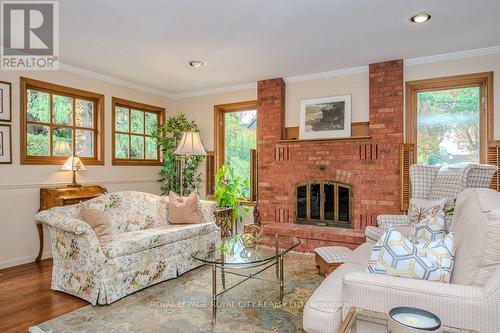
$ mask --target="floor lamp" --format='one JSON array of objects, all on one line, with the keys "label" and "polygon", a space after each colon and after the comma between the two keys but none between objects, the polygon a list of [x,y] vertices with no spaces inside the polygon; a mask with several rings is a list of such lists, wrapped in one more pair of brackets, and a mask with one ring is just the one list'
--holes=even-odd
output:
[{"label": "floor lamp", "polygon": [[180,195],[183,196],[184,194],[183,182],[184,178],[183,176],[184,170],[184,165],[185,159],[191,156],[205,156],[206,152],[203,147],[201,141],[200,137],[199,132],[184,132],[180,142],[175,151],[174,154],[181,156],[181,172],[180,177],[181,187],[181,191]]}]

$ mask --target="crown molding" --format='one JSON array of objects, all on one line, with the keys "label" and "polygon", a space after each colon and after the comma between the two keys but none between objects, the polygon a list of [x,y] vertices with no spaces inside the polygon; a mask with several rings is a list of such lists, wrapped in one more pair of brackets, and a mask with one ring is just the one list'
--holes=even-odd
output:
[{"label": "crown molding", "polygon": [[491,47],[476,49],[461,51],[430,56],[408,59],[404,61],[405,66],[409,66],[428,63],[439,62],[444,61],[461,59],[471,57],[500,53],[500,46]]},{"label": "crown molding", "polygon": [[[249,89],[256,89],[256,82],[234,85],[211,89],[175,94],[114,77],[63,63],[59,63],[59,69],[103,81],[130,88],[175,100],[216,94]],[[471,57],[500,53],[500,46],[493,46],[484,48],[461,51],[430,56],[414,58],[404,60],[404,65],[406,66],[460,59]],[[285,77],[284,80],[287,83],[299,82],[318,79],[322,79],[364,73],[368,73],[369,66],[361,66],[344,69],[308,74]]]},{"label": "crown molding", "polygon": [[242,90],[251,89],[256,89],[258,83],[254,82],[250,83],[229,86],[211,89],[178,94],[174,95],[173,99],[181,99],[185,98],[203,96],[208,95],[212,95],[222,93]]},{"label": "crown molding", "polygon": [[351,75],[362,73],[368,73],[369,67],[367,66],[361,66],[359,67],[355,67],[337,70],[310,74],[299,75],[295,76],[291,76],[284,78],[285,83],[298,82],[319,79]]},{"label": "crown molding", "polygon": [[[500,46],[494,46],[485,48],[462,51],[430,56],[415,58],[404,60],[404,65],[406,66],[459,59],[477,56],[500,53]],[[322,79],[357,74],[369,72],[369,66],[359,66],[350,68],[324,72],[285,77],[284,80],[287,83],[299,82],[318,79]],[[173,95],[173,99],[178,99],[201,96],[253,88],[257,87],[255,83],[246,84],[223,87],[215,89],[206,90],[187,93]]]},{"label": "crown molding", "polygon": [[111,83],[122,86],[149,93],[160,96],[166,97],[171,99],[175,99],[176,95],[157,89],[146,86],[107,75],[77,67],[62,63],[59,63],[59,69],[80,75]]}]

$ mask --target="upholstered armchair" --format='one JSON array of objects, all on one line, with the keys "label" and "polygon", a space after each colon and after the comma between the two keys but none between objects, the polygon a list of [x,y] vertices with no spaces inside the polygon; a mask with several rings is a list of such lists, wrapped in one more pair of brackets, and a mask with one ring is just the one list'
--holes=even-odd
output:
[{"label": "upholstered armchair", "polygon": [[[489,188],[492,178],[497,169],[495,165],[467,163],[462,163],[441,167],[415,164],[410,167],[411,199],[437,200],[441,199],[445,200],[444,209],[446,211],[453,207],[455,200],[461,192],[468,188]],[[375,243],[383,233],[385,228],[390,225],[398,228],[403,234],[407,234],[411,228],[411,222],[408,215],[377,215],[377,222],[378,227],[368,226],[365,231],[366,241]]]}]

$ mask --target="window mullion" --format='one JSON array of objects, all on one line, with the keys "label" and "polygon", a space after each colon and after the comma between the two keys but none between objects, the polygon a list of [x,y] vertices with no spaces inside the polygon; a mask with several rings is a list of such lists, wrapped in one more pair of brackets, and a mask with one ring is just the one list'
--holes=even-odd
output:
[{"label": "window mullion", "polygon": [[131,138],[131,120],[132,122],[131,115],[131,108],[128,108],[128,114],[129,112],[128,121],[129,119],[128,126],[128,134],[129,146],[128,159],[132,159],[131,153],[132,149],[131,143],[132,145]]},{"label": "window mullion", "polygon": [[146,160],[146,136],[145,138],[146,130],[146,116],[145,118],[146,113],[143,111],[142,110],[143,122],[143,160]]},{"label": "window mullion", "polygon": [[49,93],[49,156],[52,157],[53,157],[53,97],[52,93]]},{"label": "window mullion", "polygon": [[76,99],[74,98],[72,98],[72,111],[73,115],[72,120],[72,152],[73,156],[76,156]]}]

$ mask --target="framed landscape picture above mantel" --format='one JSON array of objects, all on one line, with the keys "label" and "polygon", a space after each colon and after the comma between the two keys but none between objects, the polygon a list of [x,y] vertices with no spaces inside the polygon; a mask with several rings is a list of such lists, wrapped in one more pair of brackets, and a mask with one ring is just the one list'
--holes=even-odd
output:
[{"label": "framed landscape picture above mantel", "polygon": [[310,99],[302,100],[301,105],[299,129],[299,139],[323,139],[349,137],[351,136],[351,95],[338,96]]}]

